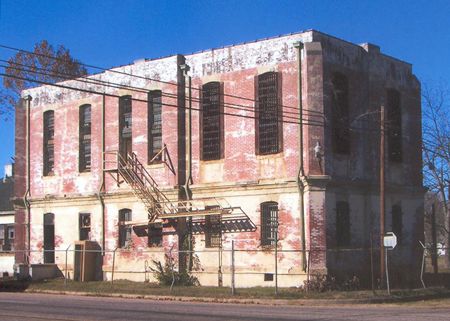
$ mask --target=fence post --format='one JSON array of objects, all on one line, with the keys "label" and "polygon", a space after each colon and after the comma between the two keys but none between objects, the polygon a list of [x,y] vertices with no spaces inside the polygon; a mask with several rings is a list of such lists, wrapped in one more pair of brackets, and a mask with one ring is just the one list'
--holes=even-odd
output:
[{"label": "fence post", "polygon": [[419,242],[423,248],[423,252],[421,268],[420,278],[422,285],[425,290],[426,286],[424,282],[423,277],[425,262],[426,252],[426,248],[424,244],[420,241]]},{"label": "fence post", "polygon": [[232,240],[231,255],[231,294],[234,295],[235,295],[235,269],[234,246],[234,240]]},{"label": "fence post", "polygon": [[[278,264],[277,260],[278,256],[278,226],[276,226],[275,233],[275,248],[274,252],[275,258],[275,294],[277,297],[278,293]],[[277,224],[276,222],[275,224]]]},{"label": "fence post", "polygon": [[66,248],[65,253],[65,274],[64,285],[67,286],[67,279],[68,271],[67,273],[68,267],[68,251],[71,246],[69,243],[69,246]]},{"label": "fence post", "polygon": [[385,248],[385,264],[386,276],[386,280],[388,295],[391,295],[390,288],[389,280],[388,263],[388,248]]},{"label": "fence post", "polygon": [[111,284],[115,283],[114,282],[114,278],[115,262],[115,257],[116,251],[118,248],[116,247],[113,252],[113,256],[112,269]]}]

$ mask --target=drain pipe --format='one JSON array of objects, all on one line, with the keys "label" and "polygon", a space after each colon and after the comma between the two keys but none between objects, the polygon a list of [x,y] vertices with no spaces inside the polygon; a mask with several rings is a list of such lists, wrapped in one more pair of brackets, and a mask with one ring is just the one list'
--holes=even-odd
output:
[{"label": "drain pipe", "polygon": [[102,255],[105,256],[105,247],[106,243],[105,238],[105,224],[106,226],[105,217],[105,206],[103,197],[103,193],[105,192],[105,139],[105,95],[102,96],[101,125],[101,131],[102,135],[101,140],[102,160],[101,165],[101,183],[97,195],[100,201],[101,206],[102,222]]},{"label": "drain pipe", "polygon": [[301,233],[301,240],[302,262],[302,269],[305,273],[307,270],[306,239],[305,234],[305,224],[304,201],[304,191],[305,187],[304,183],[305,177],[304,169],[303,152],[304,147],[303,144],[303,116],[302,93],[302,68],[301,55],[304,44],[300,41],[293,44],[297,50],[298,72],[298,84],[297,88],[298,96],[299,122],[298,130],[299,142],[299,167],[298,174],[296,180],[298,188],[299,194],[300,225]]},{"label": "drain pipe", "polygon": [[30,112],[32,96],[28,95],[24,99],[26,103],[26,174],[26,191],[23,197],[23,201],[26,208],[26,243],[27,243],[26,247],[27,251],[24,258],[25,263],[30,264],[31,246],[31,233],[30,229],[31,217],[31,212],[29,198],[31,194],[30,189]]}]

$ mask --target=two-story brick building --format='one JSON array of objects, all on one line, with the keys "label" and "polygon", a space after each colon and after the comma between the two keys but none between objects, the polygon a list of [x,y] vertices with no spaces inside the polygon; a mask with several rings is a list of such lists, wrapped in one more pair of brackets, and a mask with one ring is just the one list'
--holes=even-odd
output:
[{"label": "two-story brick building", "polygon": [[[412,72],[411,65],[381,53],[379,47],[370,44],[356,45],[316,31],[308,31],[190,54],[142,60],[81,79],[27,89],[16,112],[16,158],[15,197],[27,199],[24,206],[16,209],[16,248],[25,251],[15,259],[32,263],[57,263],[63,270],[65,258],[63,249],[80,240],[94,240],[106,251],[102,257],[104,279],[111,278],[114,263],[116,277],[144,281],[146,264],[153,259],[164,260],[164,251],[195,250],[194,269],[202,284],[217,284],[217,273],[220,268],[224,285],[230,283],[230,243],[234,240],[236,281],[239,286],[272,285],[270,274],[274,271],[274,243],[278,240],[278,281],[281,286],[299,286],[309,272],[367,276],[370,266],[370,234],[376,235],[373,247],[379,247],[380,106],[386,106],[386,230],[393,230],[402,239],[392,263],[396,268],[418,273],[417,244],[423,233],[423,195],[421,169],[421,123],[420,84]],[[69,270],[74,262],[69,256]],[[279,233],[274,233],[275,222]]]}]

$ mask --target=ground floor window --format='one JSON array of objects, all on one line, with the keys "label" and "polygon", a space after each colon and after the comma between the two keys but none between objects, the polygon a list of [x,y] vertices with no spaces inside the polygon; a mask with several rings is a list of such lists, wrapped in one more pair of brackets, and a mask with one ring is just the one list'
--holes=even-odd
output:
[{"label": "ground floor window", "polygon": [[119,212],[119,240],[118,244],[119,248],[122,248],[130,246],[132,241],[132,226],[128,223],[133,220],[132,219],[132,213],[131,209],[121,209]]},{"label": "ground floor window", "polygon": [[14,239],[15,235],[14,224],[0,224],[0,251],[6,252],[13,251],[14,249]]}]

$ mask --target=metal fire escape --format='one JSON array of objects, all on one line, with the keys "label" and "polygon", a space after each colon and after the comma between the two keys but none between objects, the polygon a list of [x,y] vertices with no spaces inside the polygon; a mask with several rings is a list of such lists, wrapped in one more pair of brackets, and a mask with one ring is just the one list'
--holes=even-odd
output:
[{"label": "metal fire escape", "polygon": [[241,207],[231,206],[224,198],[202,198],[190,200],[170,200],[159,188],[157,183],[138,159],[135,153],[123,155],[118,151],[105,152],[104,159],[104,171],[108,173],[114,178],[118,185],[124,182],[128,184],[135,196],[143,202],[148,213],[148,221],[144,222],[135,222],[134,225],[142,225],[155,223],[170,219],[175,219],[185,217],[192,217],[192,232],[196,234],[205,232],[205,217],[209,215],[220,215],[221,232],[255,231],[256,227]]}]

